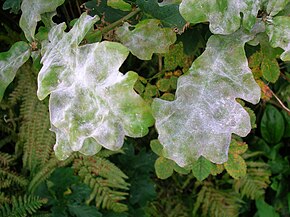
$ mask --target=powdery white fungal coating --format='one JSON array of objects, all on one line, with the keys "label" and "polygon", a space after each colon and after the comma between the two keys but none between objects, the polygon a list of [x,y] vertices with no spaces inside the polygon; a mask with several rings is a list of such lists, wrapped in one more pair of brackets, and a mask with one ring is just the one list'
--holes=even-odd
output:
[{"label": "powdery white fungal coating", "polygon": [[19,68],[29,59],[31,52],[30,53],[30,48],[28,44],[22,41],[18,42],[16,42],[10,49],[10,50],[6,52],[0,53],[0,103],[2,99],[5,91],[8,86],[13,80]]},{"label": "powdery white fungal coating", "polygon": [[[234,32],[239,29],[242,21],[243,27],[249,30],[253,27],[256,21],[256,17],[260,8],[261,0],[203,0],[183,0],[180,6],[180,12],[186,21],[193,23],[207,22],[207,20],[210,24],[209,26],[212,33],[217,34],[230,34]],[[244,15],[242,20],[241,13]]]},{"label": "powdery white fungal coating", "polygon": [[266,6],[267,12],[270,16],[275,16],[277,14],[286,7],[287,4],[289,4],[289,0],[268,0],[267,3],[267,8]]},{"label": "powdery white fungal coating", "polygon": [[68,33],[64,33],[65,25],[61,24],[53,27],[49,33],[49,41],[43,44],[43,56],[42,60],[43,66],[38,77],[38,98],[43,99],[50,93],[50,99],[49,104],[51,124],[51,130],[56,133],[56,144],[54,148],[56,154],[59,159],[66,159],[74,151],[79,151],[87,155],[92,155],[96,153],[103,147],[112,150],[118,149],[122,146],[125,135],[133,137],[141,137],[147,134],[149,126],[153,125],[153,119],[150,108],[133,89],[134,84],[139,76],[134,72],[129,72],[125,75],[119,72],[119,68],[126,58],[129,52],[123,45],[113,42],[103,42],[78,46],[87,32],[98,18],[93,18],[83,14]]},{"label": "powdery white fungal coating", "polygon": [[248,66],[244,50],[244,43],[254,38],[240,31],[228,36],[214,35],[209,38],[206,49],[202,55],[196,59],[189,70],[189,74],[180,77],[177,84],[176,99],[173,101],[166,101],[159,99],[155,99],[152,105],[153,115],[156,120],[156,127],[159,134],[158,139],[164,147],[164,156],[174,160],[179,166],[185,166],[190,164],[202,156],[215,163],[221,164],[227,161],[228,151],[232,133],[242,136],[246,136],[251,131],[250,117],[240,104],[236,102],[236,98],[240,98],[255,104],[259,102],[260,96],[260,88],[256,83]]},{"label": "powdery white fungal coating", "polygon": [[269,37],[270,42],[271,46],[275,47],[279,47],[283,49],[284,49],[284,51],[281,55],[281,59],[284,61],[290,61],[290,17],[282,16],[277,16],[272,19],[270,23],[267,23],[266,27],[266,31]]},{"label": "powdery white fungal coating", "polygon": [[31,42],[32,41],[34,40],[34,36],[37,24],[37,22],[41,20],[41,14],[43,14],[47,12],[52,12],[56,10],[56,8],[64,3],[64,0],[23,0],[21,5],[21,9],[22,13],[19,23],[19,24],[23,31],[27,40]]},{"label": "powdery white fungal coating", "polygon": [[[143,60],[151,60],[153,53],[165,53],[169,51],[169,46],[176,41],[176,36],[172,29],[168,28],[162,28],[160,20],[152,19],[147,19],[140,22],[135,26],[131,26],[129,23],[125,23],[117,29],[116,33],[120,40],[132,53],[134,55]],[[135,28],[131,32],[129,27]]]}]

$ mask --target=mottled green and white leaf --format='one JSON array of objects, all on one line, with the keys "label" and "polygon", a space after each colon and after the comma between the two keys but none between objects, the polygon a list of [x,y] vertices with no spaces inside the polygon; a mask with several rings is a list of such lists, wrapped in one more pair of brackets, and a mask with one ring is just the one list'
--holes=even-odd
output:
[{"label": "mottled green and white leaf", "polygon": [[169,46],[176,41],[176,36],[174,32],[169,28],[164,28],[160,27],[161,23],[159,20],[153,19],[147,19],[140,22],[135,26],[134,25],[134,30],[130,30],[131,25],[128,23],[124,23],[123,26],[117,29],[116,33],[120,40],[132,53],[134,55],[143,60],[151,60],[153,53],[165,53],[169,51]]},{"label": "mottled green and white leaf", "polygon": [[119,72],[119,68],[125,60],[129,52],[123,45],[113,42],[106,42],[89,44],[82,46],[78,46],[89,30],[98,19],[83,14],[68,33],[63,32],[66,28],[65,24],[60,24],[51,28],[48,36],[49,42],[43,43],[43,56],[42,60],[43,66],[39,73],[38,82],[38,98],[43,99],[50,93],[50,100],[49,104],[52,129],[56,134],[56,144],[54,148],[58,159],[65,159],[70,155],[72,151],[79,151],[87,155],[91,155],[97,152],[103,147],[113,150],[119,149],[123,143],[125,135],[133,137],[141,137],[148,133],[148,127],[152,125],[154,121],[151,114],[150,108],[133,89],[134,83],[138,79],[138,75],[134,72],[129,72],[125,75]]},{"label": "mottled green and white leaf", "polygon": [[25,36],[29,42],[33,41],[37,24],[37,22],[41,20],[41,14],[43,14],[47,12],[52,12],[56,10],[56,8],[64,3],[64,0],[48,0],[50,1],[44,0],[23,0],[21,5],[21,9],[22,13],[19,23],[19,24],[25,35]]},{"label": "mottled green and white leaf", "polygon": [[15,76],[18,69],[29,59],[30,55],[30,48],[28,44],[22,41],[18,42],[16,42],[10,49],[9,51],[0,53],[0,102],[2,99],[5,91],[7,87],[13,80]]},{"label": "mottled green and white leaf", "polygon": [[269,37],[270,42],[271,46],[275,47],[279,47],[283,49],[284,51],[281,55],[281,59],[284,61],[290,61],[290,17],[282,16],[275,16],[271,21],[266,27],[266,31]]},{"label": "mottled green and white leaf", "polygon": [[284,9],[285,8],[288,3],[289,5],[289,0],[268,0],[267,3],[267,14],[269,14],[269,16],[274,16]]},{"label": "mottled green and white leaf", "polygon": [[249,115],[237,101],[236,103],[236,98],[240,98],[255,104],[259,102],[260,96],[260,89],[254,79],[250,69],[249,69],[244,49],[244,44],[253,38],[256,33],[249,35],[240,30],[230,36],[214,35],[209,38],[206,49],[202,55],[194,61],[187,75],[184,75],[179,78],[176,92],[176,99],[170,102],[159,99],[155,99],[152,104],[153,114],[156,120],[156,128],[159,134],[158,138],[160,142],[164,147],[163,152],[164,156],[173,160],[180,166],[192,165],[201,155],[213,162],[220,164],[227,161],[229,144],[231,140],[231,134],[234,133],[240,136],[245,136],[251,131],[251,124]]},{"label": "mottled green and white leaf", "polygon": [[260,8],[260,0],[248,0],[244,1],[236,0],[222,0],[224,1],[216,0],[183,0],[180,6],[180,12],[183,17],[189,22],[195,24],[203,22],[210,22],[209,26],[212,33],[217,34],[230,34],[234,32],[240,28],[242,21],[242,26],[248,30],[250,30],[254,25],[256,21],[256,17]]}]

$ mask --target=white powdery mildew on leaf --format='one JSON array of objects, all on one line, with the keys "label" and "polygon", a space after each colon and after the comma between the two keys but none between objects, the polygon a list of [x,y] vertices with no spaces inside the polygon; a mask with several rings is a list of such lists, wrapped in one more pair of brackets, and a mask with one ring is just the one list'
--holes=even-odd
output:
[{"label": "white powdery mildew on leaf", "polygon": [[287,4],[290,3],[290,1],[288,0],[268,0],[267,3],[267,12],[270,16],[274,16],[280,12],[280,11],[284,9]]},{"label": "white powdery mildew on leaf", "polygon": [[179,166],[185,166],[190,164],[202,156],[215,163],[221,164],[227,161],[228,150],[231,139],[231,134],[234,133],[240,136],[245,136],[251,131],[250,117],[240,104],[236,102],[235,98],[240,98],[253,103],[258,103],[260,98],[260,89],[253,78],[251,71],[248,66],[244,50],[244,43],[254,38],[240,31],[228,36],[214,35],[209,38],[205,52],[199,58],[195,60],[190,69],[189,74],[179,77],[175,101],[166,101],[159,99],[155,99],[152,105],[153,115],[156,120],[156,127],[159,134],[158,138],[163,146],[164,156],[174,160]]},{"label": "white powdery mildew on leaf", "polygon": [[283,49],[284,49],[284,51],[281,55],[281,59],[284,61],[290,61],[290,17],[282,16],[278,16],[273,18],[271,22],[266,25],[266,31],[269,37],[270,42],[271,46],[275,47],[279,47]]},{"label": "white powdery mildew on leaf", "polygon": [[28,44],[22,41],[18,42],[16,42],[10,49],[10,50],[6,52],[0,53],[0,103],[2,99],[2,98],[7,87],[13,80],[15,76],[18,69],[29,59],[30,55],[30,48]]},{"label": "white powdery mildew on leaf", "polygon": [[43,99],[50,93],[50,100],[49,104],[51,124],[51,128],[56,134],[56,144],[54,148],[58,159],[65,159],[74,151],[79,151],[87,155],[92,155],[98,152],[102,146],[109,149],[114,150],[118,149],[122,146],[125,135],[133,137],[141,137],[148,133],[148,127],[154,123],[150,108],[133,89],[134,84],[139,76],[134,72],[129,72],[125,75],[119,72],[119,68],[126,58],[129,52],[123,45],[113,42],[106,42],[89,44],[82,46],[78,46],[88,31],[98,19],[83,14],[68,33],[64,32],[65,24],[61,24],[53,27],[49,33],[48,37],[49,41],[43,44],[43,56],[42,60],[43,66],[39,73],[38,82],[38,98]]},{"label": "white powdery mildew on leaf", "polygon": [[117,29],[116,33],[120,40],[132,53],[134,55],[143,60],[151,60],[153,53],[165,53],[169,51],[169,46],[176,41],[176,36],[174,32],[169,28],[164,28],[160,27],[161,23],[159,20],[153,19],[147,19],[140,22],[135,26],[134,25],[134,30],[130,31],[129,27],[133,27],[128,23],[124,23],[121,27]]},{"label": "white powdery mildew on leaf", "polygon": [[22,13],[19,23],[19,24],[25,35],[28,41],[30,41],[30,42],[34,40],[34,36],[37,24],[37,22],[41,20],[41,14],[43,14],[47,12],[51,12],[55,11],[57,7],[64,3],[65,0],[23,0],[21,5],[21,9]]},{"label": "white powdery mildew on leaf", "polygon": [[[222,0],[224,1],[216,0],[183,0],[180,6],[180,12],[184,19],[194,24],[202,22],[208,22],[211,24],[209,26],[212,33],[217,34],[230,34],[234,32],[239,29],[241,24],[241,19],[243,22],[243,27],[249,30],[253,27],[256,21],[256,17],[260,8],[260,0]],[[241,12],[243,14],[243,20],[241,15]]]}]

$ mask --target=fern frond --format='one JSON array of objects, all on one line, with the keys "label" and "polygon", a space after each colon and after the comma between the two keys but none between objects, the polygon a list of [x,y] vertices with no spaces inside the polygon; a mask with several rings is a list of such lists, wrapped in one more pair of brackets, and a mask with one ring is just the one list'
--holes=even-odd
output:
[{"label": "fern frond", "polygon": [[78,158],[74,161],[73,166],[84,183],[88,185],[92,190],[89,198],[87,201],[88,205],[91,201],[95,200],[96,206],[100,208],[112,210],[116,212],[122,212],[128,209],[126,205],[121,203],[120,201],[125,200],[128,193],[124,191],[128,190],[129,184],[124,180],[128,178],[119,168],[109,161],[103,158],[97,156],[85,157],[86,156]]},{"label": "fern frond", "polygon": [[11,155],[7,153],[0,152],[0,165],[4,166],[8,166],[15,160],[14,156]]},{"label": "fern frond", "polygon": [[234,181],[234,188],[236,192],[240,192],[244,197],[244,195],[252,199],[257,199],[264,195],[265,191],[265,189],[269,186],[270,182],[271,171],[270,171],[269,167],[270,166],[263,162],[247,162],[247,175],[243,177],[240,179]]},{"label": "fern frond", "polygon": [[67,159],[63,161],[60,161],[53,156],[50,159],[46,164],[46,165],[41,168],[33,177],[33,178],[30,182],[28,188],[28,192],[33,193],[39,185],[40,184],[50,177],[50,176],[54,171],[56,168],[60,167],[64,167],[72,163],[72,162],[76,157],[78,155],[74,154]]},{"label": "fern frond", "polygon": [[0,217],[12,216],[15,217],[21,217],[30,216],[38,210],[41,206],[47,202],[45,199],[40,199],[39,197],[28,195],[30,196],[25,195],[23,196],[19,196],[17,199],[16,197],[12,197],[12,204],[4,203],[4,205],[0,206]]},{"label": "fern frond", "polygon": [[220,217],[227,217],[229,216],[234,217],[239,215],[239,210],[244,202],[240,198],[238,193],[232,192],[230,188],[230,190],[223,190],[214,188],[211,184],[205,183],[204,184],[202,188],[198,194],[196,203],[195,203],[193,211],[193,216],[196,216],[197,212],[200,208],[201,212],[202,217],[203,216]]},{"label": "fern frond", "polygon": [[17,85],[13,92],[10,94],[9,99],[10,104],[13,105],[20,102],[20,125],[18,137],[17,147],[22,147],[23,151],[23,162],[24,168],[30,170],[32,176],[43,166],[46,164],[49,159],[53,146],[55,142],[54,134],[49,131],[50,125],[48,110],[47,104],[46,106],[44,102],[39,101],[36,95],[37,89],[36,77],[31,63],[27,63],[22,66],[20,70],[17,74]]},{"label": "fern frond", "polygon": [[4,192],[0,192],[0,204],[9,203],[10,202],[10,198],[6,196],[5,196]]},{"label": "fern frond", "polygon": [[14,183],[18,184],[19,186],[24,187],[28,185],[29,181],[24,177],[19,175],[14,172],[11,171],[7,168],[0,168],[0,175],[1,179],[6,179],[10,180]]},{"label": "fern frond", "polygon": [[10,187],[12,183],[11,179],[6,179],[8,178],[1,177],[0,180],[0,189],[10,188],[8,187]]}]

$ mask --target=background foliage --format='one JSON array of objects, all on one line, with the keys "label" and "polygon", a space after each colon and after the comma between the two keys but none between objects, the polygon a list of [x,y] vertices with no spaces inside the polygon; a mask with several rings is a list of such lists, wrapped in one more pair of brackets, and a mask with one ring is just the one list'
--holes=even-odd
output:
[{"label": "background foliage", "polygon": [[[205,51],[207,41],[212,34],[206,21],[195,25],[187,23],[179,12],[178,1],[164,1],[160,3],[154,0],[130,0],[120,1],[106,0],[96,1],[68,0],[58,2],[51,8],[47,7],[45,15],[40,10],[32,22],[36,32],[35,40],[29,44],[36,55],[29,59],[17,72],[14,80],[7,88],[0,105],[0,216],[101,216],[105,217],[148,216],[156,217],[219,216],[290,216],[289,155],[290,120],[289,116],[290,96],[290,86],[289,81],[290,63],[279,58],[283,50],[279,48],[272,48],[264,39],[269,37],[262,33],[257,40],[261,43],[245,44],[245,50],[249,66],[262,91],[262,98],[259,104],[254,105],[238,100],[250,115],[252,129],[249,135],[243,139],[233,134],[231,142],[228,161],[223,164],[214,164],[202,156],[189,167],[182,167],[164,156],[163,147],[157,139],[158,134],[154,127],[149,128],[149,132],[145,137],[136,139],[126,138],[122,149],[115,152],[103,149],[93,156],[86,156],[80,153],[74,153],[64,161],[59,161],[54,154],[55,135],[50,130],[48,99],[41,101],[37,98],[37,78],[41,65],[38,53],[42,43],[37,43],[47,38],[52,20],[57,23],[65,22],[67,26],[66,33],[70,30],[78,17],[84,12],[99,16],[100,20],[88,31],[81,43],[88,44],[103,40],[124,42],[134,35],[150,31],[143,26],[150,18],[158,19],[151,23],[156,34],[162,26],[171,35],[168,39],[171,43],[155,52],[149,50],[143,59],[139,49],[129,48],[132,52],[120,68],[121,72],[133,71],[138,72],[138,78],[134,85],[134,89],[149,105],[157,98],[174,101],[178,78],[187,72],[193,61]],[[24,33],[19,27],[24,25],[20,18],[21,14],[29,13],[29,9],[21,12],[20,5],[27,0],[2,0],[0,14],[0,52],[7,52],[15,42],[33,38],[31,30]],[[279,15],[289,16],[290,3],[284,7]],[[127,29],[132,30],[129,35],[122,35]],[[115,28],[127,21],[117,32]],[[25,52],[21,61],[29,58]],[[157,46],[153,39],[151,47]],[[51,16],[56,7],[56,16]],[[262,10],[258,17],[264,17]],[[7,57],[2,53],[1,60]]]}]

